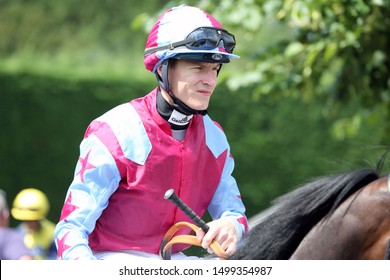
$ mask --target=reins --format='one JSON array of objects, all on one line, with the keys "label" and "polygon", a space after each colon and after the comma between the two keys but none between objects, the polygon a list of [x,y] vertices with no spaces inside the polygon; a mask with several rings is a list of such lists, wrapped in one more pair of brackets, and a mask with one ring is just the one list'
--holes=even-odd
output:
[{"label": "reins", "polygon": [[[186,214],[195,224],[190,223],[185,221],[179,222],[170,227],[164,236],[160,248],[159,253],[162,259],[167,260],[171,260],[171,254],[172,246],[177,243],[192,245],[202,247],[200,243],[195,235],[187,235],[183,234],[174,236],[176,232],[184,227],[188,227],[194,231],[195,233],[201,228],[205,233],[209,230],[209,226],[187,205],[174,193],[173,189],[170,189],[165,192],[164,199],[168,200],[174,204]],[[221,259],[227,259],[227,255],[219,243],[215,240],[213,240],[210,245],[210,247],[213,251],[216,256]]]},{"label": "reins", "polygon": [[[162,259],[167,260],[171,260],[171,252],[173,244],[185,244],[197,246],[201,247],[201,243],[197,239],[196,235],[188,235],[184,234],[175,236],[175,233],[179,230],[185,227],[189,227],[191,229],[196,233],[200,227],[197,226],[188,222],[183,221],[177,223],[170,227],[164,236],[160,248],[159,252]],[[217,241],[213,240],[210,245],[210,247],[214,252],[217,257],[222,260],[227,259],[227,255],[220,245]]]}]

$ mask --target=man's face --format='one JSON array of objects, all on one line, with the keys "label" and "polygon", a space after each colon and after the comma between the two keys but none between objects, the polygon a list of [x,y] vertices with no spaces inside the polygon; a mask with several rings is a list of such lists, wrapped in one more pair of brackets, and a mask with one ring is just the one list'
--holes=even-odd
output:
[{"label": "man's face", "polygon": [[204,110],[208,108],[210,99],[217,83],[217,76],[220,64],[215,63],[197,62],[182,60],[176,60],[172,67],[169,68],[168,75],[169,82],[172,95],[179,99],[192,109],[199,110]]},{"label": "man's face", "polygon": [[40,229],[41,225],[39,220],[34,220],[30,221],[24,221],[24,222],[31,231],[36,231]]}]

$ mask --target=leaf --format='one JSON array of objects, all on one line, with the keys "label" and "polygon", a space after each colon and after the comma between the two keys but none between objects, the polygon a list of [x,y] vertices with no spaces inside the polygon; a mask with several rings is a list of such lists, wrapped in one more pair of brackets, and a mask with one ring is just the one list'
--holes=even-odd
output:
[{"label": "leaf", "polygon": [[290,57],[295,56],[302,52],[304,49],[304,45],[299,42],[291,42],[287,47],[284,53],[286,57]]}]

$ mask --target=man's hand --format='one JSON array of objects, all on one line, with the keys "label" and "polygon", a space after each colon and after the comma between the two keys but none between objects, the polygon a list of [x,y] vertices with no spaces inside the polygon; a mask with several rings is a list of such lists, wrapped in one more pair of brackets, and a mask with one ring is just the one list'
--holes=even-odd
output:
[{"label": "man's hand", "polygon": [[223,218],[207,223],[210,228],[206,234],[204,232],[201,228],[196,233],[198,241],[200,242],[203,248],[207,249],[209,253],[213,253],[209,246],[211,242],[215,239],[221,246],[228,256],[232,255],[236,251],[237,241],[237,237],[234,225],[228,218]]}]

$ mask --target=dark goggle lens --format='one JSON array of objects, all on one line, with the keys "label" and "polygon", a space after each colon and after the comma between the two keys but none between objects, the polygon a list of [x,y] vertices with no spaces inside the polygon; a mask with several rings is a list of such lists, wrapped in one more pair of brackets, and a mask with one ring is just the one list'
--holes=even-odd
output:
[{"label": "dark goggle lens", "polygon": [[219,43],[222,41],[225,49],[228,53],[232,53],[235,46],[235,39],[233,35],[222,29],[208,28],[198,28],[192,32],[187,36],[187,40],[189,40],[192,42],[187,43],[186,46],[191,49],[197,49],[210,50],[218,47]]}]

